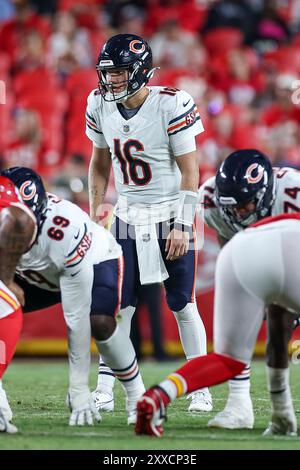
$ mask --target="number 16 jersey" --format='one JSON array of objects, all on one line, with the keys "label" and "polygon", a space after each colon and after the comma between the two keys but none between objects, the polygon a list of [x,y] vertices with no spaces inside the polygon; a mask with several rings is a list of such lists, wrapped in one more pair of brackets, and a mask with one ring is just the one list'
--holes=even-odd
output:
[{"label": "number 16 jersey", "polygon": [[92,91],[88,98],[86,117],[86,134],[99,149],[109,147],[112,159],[116,188],[120,196],[126,196],[128,204],[158,204],[178,201],[181,175],[174,158],[196,150],[195,136],[204,130],[197,107],[190,95],[184,91],[171,88],[157,87],[148,87],[149,95],[134,116],[129,119],[124,118],[116,103],[105,101],[97,90]]}]

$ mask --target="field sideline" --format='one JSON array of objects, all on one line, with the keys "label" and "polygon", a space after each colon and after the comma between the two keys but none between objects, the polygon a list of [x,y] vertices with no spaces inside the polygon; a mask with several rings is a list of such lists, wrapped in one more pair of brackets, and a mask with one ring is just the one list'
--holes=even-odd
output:
[{"label": "field sideline", "polygon": [[[195,416],[187,413],[187,401],[183,399],[177,401],[170,406],[168,412],[168,421],[165,425],[165,435],[161,440],[135,436],[132,427],[128,427],[126,423],[125,402],[122,390],[118,383],[116,394],[115,414],[102,413],[102,423],[94,427],[72,428],[67,426],[69,413],[64,401],[67,388],[68,368],[66,360],[41,361],[43,360],[15,360],[6,373],[4,382],[14,413],[14,422],[18,427],[20,432],[16,435],[8,435],[0,434],[0,449],[84,449],[88,450],[139,449],[151,450],[158,449],[164,450],[249,449],[300,449],[300,437],[292,438],[263,438],[261,434],[267,425],[270,413],[270,405],[266,388],[265,367],[263,361],[253,361],[252,386],[252,393],[256,418],[254,431],[236,431],[214,430],[205,427],[209,418],[224,407],[227,395],[227,384],[212,388],[214,399],[214,412]],[[147,386],[156,382],[178,366],[177,362],[160,364],[152,363],[143,363],[141,369]],[[300,385],[299,376],[300,366],[292,366],[291,371],[292,392],[299,425],[300,425]],[[95,362],[92,368],[91,387],[95,386],[97,366]]]}]

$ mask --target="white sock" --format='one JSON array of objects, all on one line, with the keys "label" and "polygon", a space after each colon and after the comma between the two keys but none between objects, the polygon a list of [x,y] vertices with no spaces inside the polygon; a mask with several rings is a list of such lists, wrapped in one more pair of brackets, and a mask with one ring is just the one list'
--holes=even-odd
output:
[{"label": "white sock", "polygon": [[177,321],[179,332],[180,337],[183,349],[187,359],[192,359],[207,354],[206,333],[205,328],[199,313],[197,307],[196,303],[189,303],[181,310],[173,313]]},{"label": "white sock", "polygon": [[[99,359],[99,363],[97,385],[97,389],[108,393],[113,394],[113,389],[115,382],[115,378],[114,374],[111,369],[107,366],[103,360],[100,354]],[[129,337],[130,333],[131,323],[132,317],[135,311],[135,307],[129,306],[127,308],[121,309],[118,320],[118,324],[127,334]]]},{"label": "white sock", "polygon": [[268,387],[272,404],[273,411],[281,412],[287,410],[293,409],[292,399],[290,390],[289,381],[289,368],[273,368],[267,366]]},{"label": "white sock", "polygon": [[107,340],[103,341],[96,341],[98,349],[101,350],[101,356],[105,363],[110,367],[112,371],[119,380],[126,392],[127,398],[130,400],[136,400],[144,393],[145,389],[139,370],[134,349],[130,339],[123,329],[117,326],[111,337]]},{"label": "white sock", "polygon": [[99,357],[99,366],[98,371],[97,388],[104,392],[111,394],[113,394],[113,389],[115,382],[115,378],[114,374],[110,368],[104,363],[103,359],[100,354]]},{"label": "white sock", "polygon": [[[170,374],[166,379],[159,383],[159,387],[161,387],[166,393],[169,397],[171,401],[175,400],[177,397],[186,394],[187,390],[187,384],[184,378],[180,375],[174,372],[175,373]],[[178,388],[178,384],[180,385]]]},{"label": "white sock", "polygon": [[13,416],[11,408],[9,403],[7,397],[6,393],[2,385],[2,380],[0,380],[0,407],[4,415],[8,421],[11,421]]},{"label": "white sock", "polygon": [[132,306],[129,306],[125,308],[120,310],[120,313],[118,317],[118,323],[119,327],[123,329],[127,334],[129,336],[130,336],[131,324],[132,317],[134,313],[136,308]]},{"label": "white sock", "polygon": [[234,377],[233,379],[229,380],[229,393],[228,402],[232,400],[233,401],[246,399],[250,399],[250,377],[251,371],[250,364],[247,365],[240,374]]}]

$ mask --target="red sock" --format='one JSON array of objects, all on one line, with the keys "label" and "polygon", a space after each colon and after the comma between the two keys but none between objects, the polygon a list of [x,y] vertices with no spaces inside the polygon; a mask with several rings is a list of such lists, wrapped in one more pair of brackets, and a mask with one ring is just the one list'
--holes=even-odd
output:
[{"label": "red sock", "polygon": [[19,337],[21,332],[23,321],[23,313],[21,307],[18,310],[11,314],[3,318],[0,318],[0,380],[12,359],[14,354]]},{"label": "red sock", "polygon": [[241,372],[245,367],[245,363],[240,362],[226,356],[214,353],[207,354],[209,355],[199,357],[189,361],[182,367],[175,372],[184,378],[187,384],[187,388],[186,393],[187,393],[206,387],[219,384],[233,377]]}]

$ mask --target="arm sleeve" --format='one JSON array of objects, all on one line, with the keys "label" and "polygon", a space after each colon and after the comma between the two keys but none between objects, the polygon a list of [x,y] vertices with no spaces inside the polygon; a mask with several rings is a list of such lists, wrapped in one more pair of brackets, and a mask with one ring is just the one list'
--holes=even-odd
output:
[{"label": "arm sleeve", "polygon": [[204,221],[207,226],[213,229],[224,239],[229,240],[234,234],[230,227],[226,224],[221,215],[215,203],[214,199],[215,181],[215,177],[211,177],[202,185],[198,191],[199,198],[200,212],[201,217]]},{"label": "arm sleeve", "polygon": [[89,139],[99,148],[107,148],[108,146],[104,137],[101,126],[99,113],[97,111],[95,100],[96,100],[95,91],[92,91],[88,98],[87,102],[86,115],[86,134]]},{"label": "arm sleeve", "polygon": [[197,106],[194,102],[193,98],[187,93],[183,91],[179,91],[176,95],[175,100],[175,105],[169,116],[167,131],[169,137],[172,150],[174,155],[177,156],[183,155],[192,151],[196,150],[195,136],[203,132],[204,129]]},{"label": "arm sleeve", "polygon": [[62,255],[64,260],[63,266],[64,266],[60,279],[60,285],[64,317],[67,325],[68,338],[70,388],[78,391],[88,386],[88,382],[90,361],[90,343],[91,339],[90,322],[90,314],[92,287],[94,275],[92,254],[90,250],[92,241],[90,232],[87,221],[83,220],[80,222],[78,219],[78,225],[75,227]]},{"label": "arm sleeve", "polygon": [[65,272],[60,279],[60,284],[64,317],[67,325],[68,339],[69,363],[69,385],[72,390],[78,392],[88,387],[90,360],[90,344],[91,340],[90,321],[90,317],[91,295],[93,279],[93,265],[83,260],[78,267],[74,267]]}]

